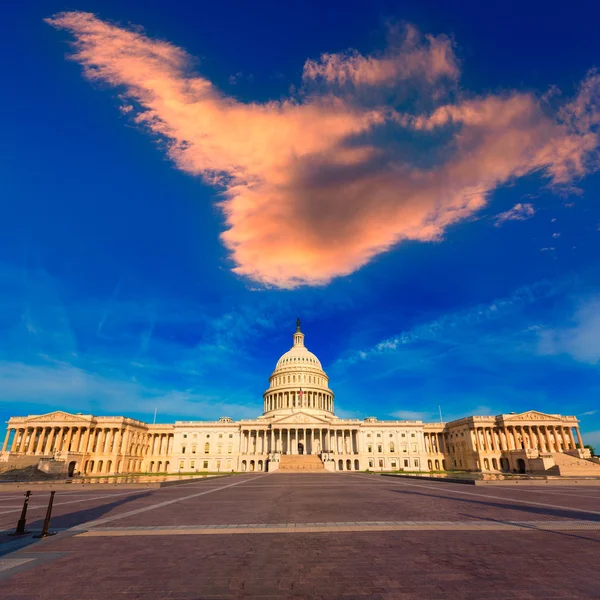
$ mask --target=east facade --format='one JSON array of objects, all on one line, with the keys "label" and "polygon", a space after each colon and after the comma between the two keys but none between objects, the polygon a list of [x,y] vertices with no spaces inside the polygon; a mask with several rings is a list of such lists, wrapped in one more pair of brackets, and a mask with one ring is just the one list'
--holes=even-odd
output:
[{"label": "east facade", "polygon": [[489,416],[472,416],[445,423],[424,423],[419,420],[381,421],[372,416],[363,420],[339,418],[334,411],[334,394],[319,360],[304,344],[304,336],[298,322],[291,349],[282,355],[269,379],[269,386],[263,395],[263,414],[253,420],[234,421],[227,416],[215,421],[177,421],[172,424],[151,424],[124,417],[102,417],[57,411],[44,415],[10,418],[0,458],[0,469],[37,464],[46,470],[61,469],[69,475],[105,475],[142,472],[165,473],[264,471],[302,467],[303,460],[309,466],[330,471],[404,471],[419,472],[453,470],[492,473],[549,471],[557,465],[556,455],[561,454],[581,463],[587,458],[576,417],[547,414],[536,411]]}]

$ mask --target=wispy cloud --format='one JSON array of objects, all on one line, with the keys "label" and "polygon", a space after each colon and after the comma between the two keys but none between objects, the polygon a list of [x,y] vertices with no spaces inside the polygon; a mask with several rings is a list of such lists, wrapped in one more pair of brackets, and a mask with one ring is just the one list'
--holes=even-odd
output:
[{"label": "wispy cloud", "polygon": [[514,207],[504,212],[500,213],[494,217],[495,225],[500,226],[507,221],[514,220],[525,220],[530,218],[536,213],[533,205],[529,203],[517,203]]},{"label": "wispy cloud", "polygon": [[[460,94],[449,95],[448,80],[456,87],[460,73],[450,40],[443,36],[422,36],[410,27],[383,54],[366,56],[354,51],[324,55],[318,60],[307,60],[304,69],[304,88],[296,97],[263,103],[242,103],[218,91],[206,78],[193,72],[191,56],[175,45],[102,21],[90,13],[68,12],[47,20],[53,26],[70,31],[76,39],[72,59],[81,64],[88,79],[116,86],[131,118],[166,141],[168,154],[178,168],[201,177],[222,190],[221,206],[227,226],[221,237],[231,255],[236,273],[269,285],[284,287],[323,283],[352,272],[402,240],[439,241],[447,227],[482,209],[497,186],[536,171],[554,185],[569,186],[596,166],[598,111],[600,76],[593,72],[581,85],[578,96],[555,112],[533,93],[512,92],[475,98],[463,89]],[[409,98],[411,92],[418,92],[419,100],[399,107],[396,99]],[[401,135],[410,147],[395,142]],[[393,87],[394,94],[375,92]]]},{"label": "wispy cloud", "polygon": [[538,284],[521,288],[504,298],[497,299],[490,303],[475,306],[459,311],[443,315],[436,319],[413,327],[393,337],[387,338],[368,348],[354,351],[337,361],[337,365],[350,364],[378,356],[395,352],[410,344],[414,344],[424,341],[431,341],[442,337],[446,339],[451,338],[454,332],[463,335],[478,326],[489,321],[504,318],[509,314],[555,293],[555,288],[551,283],[543,282]]},{"label": "wispy cloud", "polygon": [[544,329],[539,332],[540,341],[539,350],[541,354],[553,355],[566,354],[581,362],[596,364],[600,362],[600,296],[594,296],[581,302],[568,325],[550,329]]}]

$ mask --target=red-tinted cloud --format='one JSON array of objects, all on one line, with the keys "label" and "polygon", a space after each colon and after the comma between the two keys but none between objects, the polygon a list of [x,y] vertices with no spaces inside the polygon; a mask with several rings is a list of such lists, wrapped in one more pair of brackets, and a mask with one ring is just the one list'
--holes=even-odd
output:
[{"label": "red-tinted cloud", "polygon": [[[235,264],[234,272],[265,284],[283,287],[326,283],[334,277],[349,274],[402,240],[440,240],[445,228],[483,208],[492,190],[511,179],[539,170],[551,183],[567,185],[593,168],[599,140],[595,132],[600,82],[593,73],[585,82],[578,97],[554,115],[532,94],[518,93],[463,99],[464,93],[456,93],[457,100],[449,103],[444,80],[458,80],[458,66],[447,38],[420,37],[410,28],[399,48],[379,56],[364,57],[356,53],[326,56],[305,64],[304,80],[321,80],[319,92],[307,88],[298,98],[264,103],[242,103],[221,93],[206,79],[192,72],[189,55],[174,45],[101,21],[90,13],[61,13],[47,21],[55,27],[69,30],[76,37],[73,58],[83,66],[87,78],[117,86],[135,120],[168,141],[168,154],[178,167],[224,189],[220,206],[226,216],[226,229],[221,236]],[[365,100],[358,88],[368,86],[371,90],[401,84],[412,86],[426,97],[400,112],[399,106]],[[437,105],[425,114],[414,107]]]}]

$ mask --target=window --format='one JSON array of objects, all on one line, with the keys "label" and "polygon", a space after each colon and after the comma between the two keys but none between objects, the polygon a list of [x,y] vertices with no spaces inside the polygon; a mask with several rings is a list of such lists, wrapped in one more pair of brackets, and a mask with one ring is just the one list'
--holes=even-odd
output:
[{"label": "window", "polygon": [[383,445],[378,445],[378,452],[381,453],[383,451],[382,446]]},{"label": "window", "polygon": [[384,464],[383,459],[379,459],[379,467],[382,468],[383,468]]},{"label": "window", "polygon": [[407,434],[403,433],[402,432],[401,437],[405,438],[403,437],[406,437],[406,435]]},{"label": "window", "polygon": [[372,445],[368,445],[367,450],[370,454],[372,451]]},{"label": "window", "polygon": [[377,433],[377,437],[380,438],[381,438],[381,433]]},{"label": "window", "polygon": [[233,434],[229,434],[229,438],[233,438]]},{"label": "window", "polygon": [[219,437],[220,440],[223,436],[222,434],[219,434],[218,438]]},{"label": "window", "polygon": [[210,452],[210,444],[207,442],[205,445],[204,452],[205,454],[209,454]]},{"label": "window", "polygon": [[402,444],[402,452],[405,453],[407,452],[407,446],[406,444]]},{"label": "window", "polygon": [[369,467],[372,468],[373,468],[373,466],[374,464],[372,459],[370,459],[369,462]]},{"label": "window", "polygon": [[417,459],[415,458],[413,462],[415,467],[419,467],[419,459]]},{"label": "window", "polygon": [[197,447],[198,446],[194,445],[192,447],[192,454],[195,454],[197,449]]},{"label": "window", "polygon": [[392,468],[396,468],[397,464],[396,465],[396,461],[392,460],[394,461],[391,461],[391,466]]},{"label": "window", "polygon": [[190,463],[190,468],[193,469],[195,468],[195,462],[193,459]]},{"label": "window", "polygon": [[210,434],[207,434],[206,437],[209,438],[210,438]]},{"label": "window", "polygon": [[389,449],[390,453],[394,453],[395,451],[395,446],[393,442],[391,442],[389,446]]},{"label": "window", "polygon": [[184,439],[187,438],[187,434],[183,434],[183,437]]},{"label": "window", "polygon": [[412,445],[412,450],[413,452],[417,452],[417,445],[418,444],[414,443]]},{"label": "window", "polygon": [[404,462],[404,467],[409,467],[409,463],[408,459],[405,459]]},{"label": "window", "polygon": [[204,469],[208,469],[208,461],[204,460],[206,461],[203,461],[203,467]]},{"label": "window", "polygon": [[186,448],[184,445],[182,448],[182,453],[185,454],[186,452]]},{"label": "window", "polygon": [[232,444],[228,444],[228,447],[227,448],[228,454],[232,454]]},{"label": "window", "polygon": [[369,438],[371,438],[371,433],[368,433],[367,436]]},{"label": "window", "polygon": [[193,435],[193,438],[197,438],[197,434],[195,432]]},{"label": "window", "polygon": [[411,436],[413,439],[415,437],[415,433],[412,433]]},{"label": "window", "polygon": [[222,454],[222,444],[218,444],[217,448],[217,452],[218,454]]},{"label": "window", "polygon": [[179,469],[183,469],[184,467],[184,462],[183,460],[179,462]]}]

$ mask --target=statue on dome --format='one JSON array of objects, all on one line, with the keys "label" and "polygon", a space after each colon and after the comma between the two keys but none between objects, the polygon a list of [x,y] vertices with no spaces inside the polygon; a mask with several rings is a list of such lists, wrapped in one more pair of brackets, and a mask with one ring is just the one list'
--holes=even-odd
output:
[{"label": "statue on dome", "polygon": [[296,323],[297,328],[297,332],[300,332],[301,330],[301,323],[300,318],[297,318]]}]

